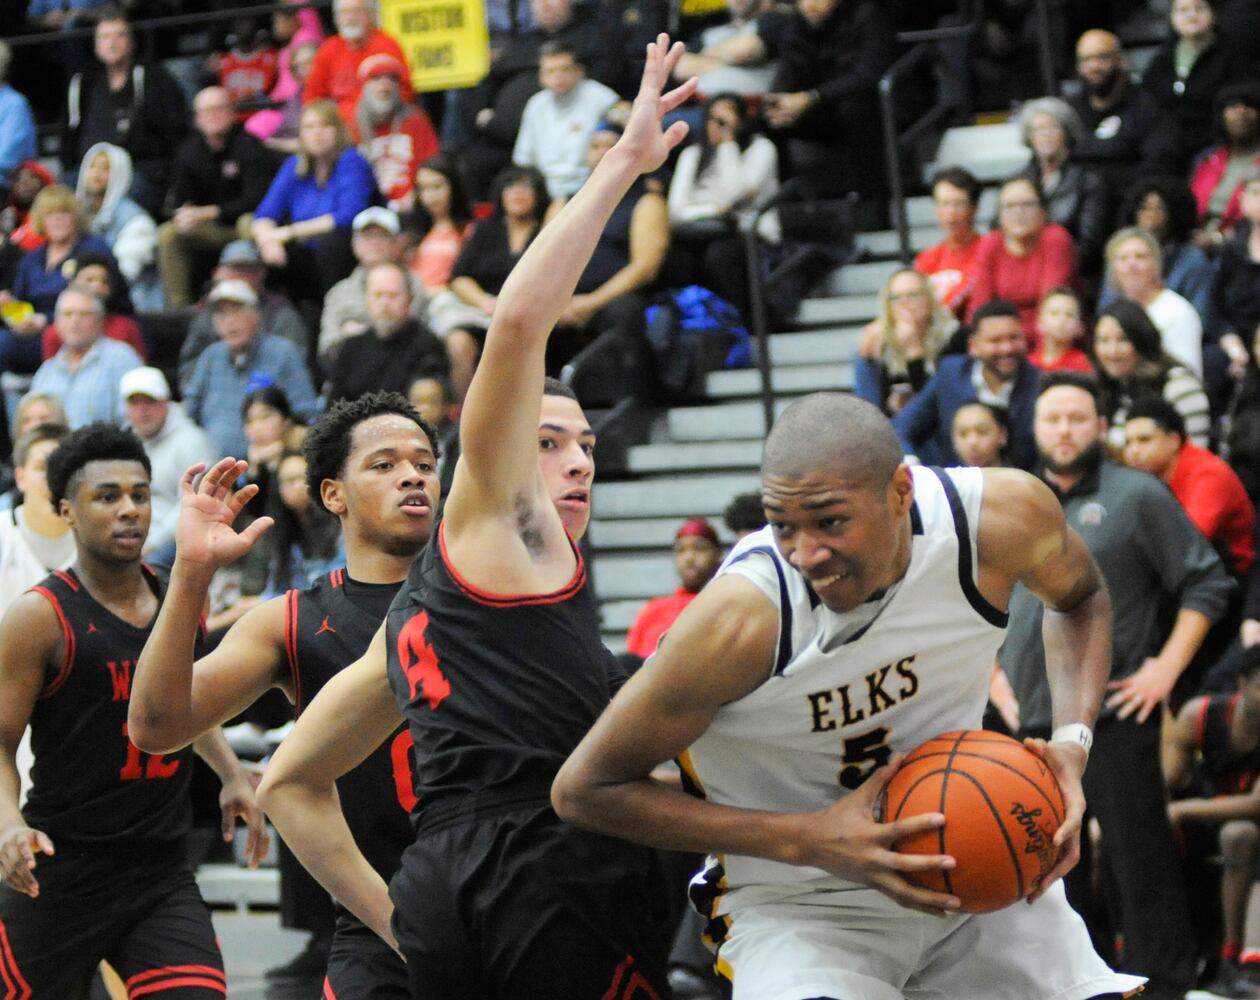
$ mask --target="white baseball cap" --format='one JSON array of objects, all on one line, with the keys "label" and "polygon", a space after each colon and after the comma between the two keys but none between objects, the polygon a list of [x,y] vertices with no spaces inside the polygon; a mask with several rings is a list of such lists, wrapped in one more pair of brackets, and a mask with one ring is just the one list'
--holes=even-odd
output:
[{"label": "white baseball cap", "polygon": [[170,400],[170,389],[165,375],[158,368],[146,366],[133,369],[125,373],[120,380],[119,391],[122,398],[127,399],[134,395],[143,395],[159,401]]},{"label": "white baseball cap", "polygon": [[394,211],[380,206],[371,206],[361,211],[354,217],[352,225],[353,232],[357,233],[371,226],[377,226],[384,229],[392,235],[398,235],[401,230],[399,217]]},{"label": "white baseball cap", "polygon": [[259,301],[257,295],[252,287],[244,281],[239,279],[227,279],[216,284],[208,296],[208,303],[212,306],[222,301],[229,301],[256,307]]}]

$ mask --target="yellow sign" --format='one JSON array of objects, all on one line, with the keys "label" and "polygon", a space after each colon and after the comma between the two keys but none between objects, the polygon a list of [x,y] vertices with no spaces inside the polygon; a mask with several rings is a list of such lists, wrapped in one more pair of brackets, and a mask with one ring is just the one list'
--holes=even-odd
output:
[{"label": "yellow sign", "polygon": [[484,0],[380,0],[380,23],[382,28],[399,42],[411,68],[413,86],[418,91],[433,91],[474,86],[484,78],[489,69],[490,59]]},{"label": "yellow sign", "polygon": [[684,17],[698,16],[716,13],[725,9],[725,0],[682,0],[680,13]]}]

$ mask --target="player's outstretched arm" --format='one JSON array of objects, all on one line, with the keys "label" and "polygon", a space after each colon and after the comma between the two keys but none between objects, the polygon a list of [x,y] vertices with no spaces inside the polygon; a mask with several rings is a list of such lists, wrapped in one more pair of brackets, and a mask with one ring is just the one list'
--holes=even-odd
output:
[{"label": "player's outstretched arm", "polygon": [[37,594],[27,593],[18,598],[0,622],[0,723],[0,880],[15,890],[36,898],[40,891],[34,872],[38,853],[54,854],[54,845],[47,835],[28,826],[18,808],[20,781],[16,761],[17,750],[37,698],[49,677],[48,669],[53,660],[61,630],[51,604]]},{"label": "player's outstretched arm", "polygon": [[461,415],[461,459],[446,516],[448,538],[465,524],[488,517],[516,516],[522,498],[534,499],[542,488],[537,467],[537,430],[547,338],[572,297],[578,281],[613,210],[641,174],[657,169],[686,135],[687,125],[678,122],[663,130],[661,118],[695,93],[694,79],[666,93],[669,76],[684,48],[663,34],[648,46],[645,70],[626,131],[560,213],[542,229],[504,284],[487,334],[486,343]]},{"label": "player's outstretched arm", "polygon": [[[982,592],[988,585],[1004,592],[999,603],[1004,605],[1015,582],[1021,582],[1045,603],[1043,640],[1055,728],[1079,722],[1093,729],[1111,666],[1111,605],[1105,582],[1085,543],[1066,523],[1061,506],[1048,487],[1034,476],[1015,470],[986,470],[978,549]],[[1060,848],[1059,861],[1028,900],[1032,903],[1077,864],[1085,802],[1081,781],[1087,760],[1085,748],[1077,742],[1031,740],[1026,743],[1045,758],[1064,792],[1067,814],[1054,840]]]},{"label": "player's outstretched arm", "polygon": [[911,885],[903,873],[952,866],[948,857],[903,855],[891,849],[897,839],[940,826],[944,817],[933,813],[887,824],[876,821],[876,806],[896,764],[877,770],[859,790],[840,798],[836,804],[815,813],[781,814],[720,805],[690,795],[651,778],[651,771],[662,762],[681,755],[706,731],[720,707],[752,691],[770,675],[778,639],[778,613],[772,604],[748,581],[727,575],[714,581],[682,612],[654,657],[627,682],[560,771],[552,789],[552,802],[560,817],[581,826],[662,848],[752,855],[792,864],[813,866],[873,886],[908,907],[936,914],[958,908],[957,899]]},{"label": "player's outstretched arm", "polygon": [[238,491],[233,486],[248,463],[225,458],[209,470],[195,489],[193,483],[202,466],[187,469],[181,484],[181,507],[176,534],[177,553],[166,596],[137,666],[129,706],[129,733],[138,747],[149,753],[170,752],[188,745],[209,729],[239,713],[277,681],[283,653],[284,608],[282,598],[257,607],[236,623],[214,653],[193,666],[197,633],[214,572],[243,555],[271,525],[271,518],[260,518],[239,534],[232,525],[245,504],[258,492],[253,483]]},{"label": "player's outstretched arm", "polygon": [[245,856],[250,867],[256,867],[266,855],[269,847],[269,836],[262,810],[257,800],[252,782],[220,729],[216,726],[194,741],[193,749],[216,773],[222,785],[219,800],[222,816],[222,832],[225,842],[231,842],[235,835],[235,823],[238,818],[245,822],[248,834]]},{"label": "player's outstretched arm", "polygon": [[258,792],[260,801],[286,843],[317,881],[396,950],[397,944],[389,927],[393,907],[384,881],[364,857],[355,842],[341,810],[335,781],[369,756],[403,721],[387,680],[385,627],[383,623],[364,656],[334,676],[305,710],[268,765]]}]

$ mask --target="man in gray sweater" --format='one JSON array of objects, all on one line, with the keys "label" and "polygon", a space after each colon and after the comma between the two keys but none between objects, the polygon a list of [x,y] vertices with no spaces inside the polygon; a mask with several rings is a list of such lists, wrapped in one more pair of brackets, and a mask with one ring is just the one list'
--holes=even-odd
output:
[{"label": "man in gray sweater", "polygon": [[126,373],[120,381],[119,392],[124,401],[127,424],[140,437],[152,467],[151,482],[152,519],[145,549],[146,561],[168,567],[173,560],[175,532],[180,506],[180,481],[185,470],[192,464],[203,461],[208,467],[221,458],[207,433],[186,415],[179,403],[171,401],[169,384],[161,370],[151,367],[140,367]]},{"label": "man in gray sweater", "polygon": [[[1099,414],[1097,383],[1087,374],[1057,373],[1044,377],[1036,405],[1034,431],[1041,460],[1040,475],[1060,498],[1068,523],[1087,543],[1109,587],[1114,613],[1113,662],[1109,694],[1096,725],[1091,766],[1083,779],[1087,801],[1101,827],[1111,879],[1118,896],[1112,907],[1124,945],[1116,966],[1151,977],[1145,995],[1162,1000],[1179,997],[1194,984],[1196,955],[1178,857],[1167,816],[1159,750],[1162,706],[1212,624],[1224,613],[1232,585],[1216,553],[1163,484],[1153,476],[1109,462],[1102,451],[1106,422]],[[1041,602],[1018,586],[1011,598],[1009,630],[998,659],[1018,699],[1021,736],[1046,735],[1051,729],[1049,685],[1045,669]],[[1087,912],[1072,883],[1082,866],[1068,878],[1069,897],[1080,912]]]}]

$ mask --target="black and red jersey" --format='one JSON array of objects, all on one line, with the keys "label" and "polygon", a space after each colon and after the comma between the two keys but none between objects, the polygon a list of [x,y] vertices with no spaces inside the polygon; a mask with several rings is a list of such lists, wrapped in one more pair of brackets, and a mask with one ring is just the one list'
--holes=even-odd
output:
[{"label": "black and red jersey", "polygon": [[[55,842],[169,841],[182,837],[191,827],[191,748],[167,755],[144,754],[128,738],[127,719],[132,677],[153,623],[140,628],[121,619],[93,597],[72,570],[54,572],[31,590],[51,603],[61,627],[65,653],[36,699],[30,720],[33,755],[32,786],[23,813],[29,825],[48,834]],[[166,577],[144,564],[141,572],[161,604],[166,590]],[[199,626],[198,647],[205,635]]]},{"label": "black and red jersey", "polygon": [[389,682],[407,717],[416,752],[416,788],[420,797],[419,822],[424,825],[453,811],[470,818],[547,802],[553,777],[610,700],[618,665],[600,640],[598,615],[581,556],[574,545],[576,569],[566,586],[551,594],[510,596],[487,593],[462,579],[446,557],[443,525],[439,524],[435,540],[413,565],[406,584],[391,607],[386,625]]},{"label": "black and red jersey", "polygon": [[1260,746],[1240,755],[1231,747],[1230,730],[1235,713],[1242,710],[1242,692],[1204,696],[1196,722],[1195,745],[1198,755],[1197,779],[1204,795],[1213,796],[1245,794],[1250,791],[1260,771]]},{"label": "black and red jersey", "polygon": [[[337,673],[364,654],[402,583],[375,585],[351,580],[343,567],[320,577],[314,585],[304,590],[291,590],[286,593],[285,646],[294,689],[295,714],[299,715],[323,686]],[[416,801],[412,773],[413,748],[404,725],[362,763],[337,781],[342,809],[357,844],[373,868],[387,881],[397,869],[401,855],[414,839],[409,813]]]}]

